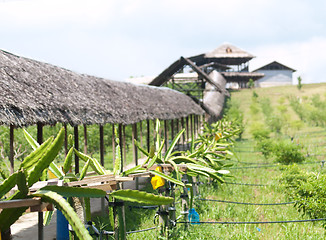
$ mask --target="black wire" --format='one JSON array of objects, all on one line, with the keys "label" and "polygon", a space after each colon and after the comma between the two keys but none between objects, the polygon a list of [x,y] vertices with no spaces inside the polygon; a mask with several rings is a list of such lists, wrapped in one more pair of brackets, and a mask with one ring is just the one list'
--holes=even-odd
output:
[{"label": "black wire", "polygon": [[204,201],[211,201],[216,202],[229,203],[234,204],[251,205],[282,205],[293,204],[296,202],[292,202],[276,203],[249,203],[239,202],[223,200],[209,199],[204,199],[200,198],[197,200]]},{"label": "black wire", "polygon": [[158,228],[156,227],[152,227],[150,228],[139,230],[131,231],[125,233],[129,234],[136,233],[152,230]]},{"label": "black wire", "polygon": [[274,221],[256,222],[230,222],[222,221],[204,222],[205,221],[199,222],[186,222],[184,221],[176,222],[176,224],[182,223],[183,224],[191,224],[189,223],[198,224],[266,224],[283,223],[290,223],[305,222],[309,222],[322,221],[326,220],[326,218],[322,218],[318,219],[314,219],[298,220],[278,221]]},{"label": "black wire", "polygon": [[229,182],[223,182],[226,184],[238,185],[253,186],[271,186],[273,185],[261,184],[257,184],[243,183]]}]

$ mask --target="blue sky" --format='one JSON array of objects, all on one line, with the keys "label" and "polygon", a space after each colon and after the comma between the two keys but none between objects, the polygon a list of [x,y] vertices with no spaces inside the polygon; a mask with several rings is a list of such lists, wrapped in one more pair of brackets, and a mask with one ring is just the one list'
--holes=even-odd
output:
[{"label": "blue sky", "polygon": [[123,80],[131,76],[155,76],[181,56],[187,57],[211,51],[223,43],[228,42],[243,49],[257,57],[249,63],[252,70],[275,60],[297,70],[295,77],[302,76],[304,83],[315,82],[326,82],[325,72],[326,52],[326,1],[284,0],[263,1],[259,0],[203,0],[199,1],[187,0],[0,0],[0,49],[6,50],[15,54],[50,63],[81,73],[89,74],[114,80]]}]

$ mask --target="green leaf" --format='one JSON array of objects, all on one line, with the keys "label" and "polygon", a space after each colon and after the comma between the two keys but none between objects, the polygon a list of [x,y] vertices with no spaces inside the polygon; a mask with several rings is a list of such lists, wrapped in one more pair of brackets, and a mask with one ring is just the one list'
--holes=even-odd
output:
[{"label": "green leaf", "polygon": [[23,171],[19,171],[17,175],[17,186],[20,192],[22,192],[22,193],[27,195],[29,191],[29,190],[26,184],[26,177],[24,171],[22,170]]},{"label": "green leaf", "polygon": [[217,170],[217,173],[225,175],[223,174],[230,174],[230,171],[228,170]]},{"label": "green leaf", "polygon": [[65,175],[64,173],[55,163],[51,162],[49,168],[50,171],[58,178],[60,178],[64,176]]},{"label": "green leaf", "polygon": [[150,155],[146,150],[141,147],[139,142],[136,140],[134,140],[134,142],[137,147],[144,155],[148,157]]},{"label": "green leaf", "polygon": [[186,129],[182,129],[175,137],[172,142],[167,151],[165,154],[164,159],[164,163],[170,156],[170,155],[172,152],[175,146],[179,140],[181,136],[185,130]]},{"label": "green leaf", "polygon": [[75,149],[74,150],[75,154],[82,160],[86,162],[89,160],[90,160],[90,164],[92,168],[96,173],[100,175],[104,175],[108,173],[107,172],[103,166],[95,159],[88,156],[82,153]]},{"label": "green leaf", "polygon": [[51,191],[55,192],[65,197],[84,197],[97,198],[104,197],[106,196],[106,192],[102,190],[93,188],[72,187],[63,186],[46,186],[42,188],[39,190],[44,190]]},{"label": "green leaf", "polygon": [[58,154],[63,144],[64,138],[65,133],[64,128],[62,128],[53,142],[49,147],[46,152],[41,158],[30,173],[29,177],[28,178],[28,186],[32,186],[41,177],[42,173],[45,169],[49,167],[50,164],[55,158]]},{"label": "green leaf", "polygon": [[113,174],[115,175],[119,175],[121,172],[122,164],[121,151],[120,146],[118,143],[116,146],[115,155],[115,159]]},{"label": "green leaf", "polygon": [[165,197],[148,193],[140,191],[134,190],[118,190],[111,193],[110,194],[111,197],[125,201],[134,202],[143,204],[154,205],[166,205],[171,203],[175,200],[174,199],[170,197]]},{"label": "green leaf", "polygon": [[88,168],[90,164],[90,161],[92,160],[88,160],[84,166],[81,172],[80,177],[79,179],[82,180],[85,176],[87,172]]},{"label": "green leaf", "polygon": [[163,178],[168,181],[175,183],[175,184],[183,187],[185,186],[183,182],[173,178],[163,173],[159,172],[155,170],[149,170],[149,172],[153,174]]},{"label": "green leaf", "polygon": [[164,140],[163,140],[161,145],[157,153],[148,164],[147,168],[149,168],[153,166],[159,158],[159,154],[161,153],[164,146]]},{"label": "green leaf", "polygon": [[143,172],[147,171],[146,169],[142,168],[142,165],[138,165],[134,167],[127,170],[122,173],[123,176],[127,176],[131,174],[135,174],[137,171],[137,173],[141,171],[145,171]]},{"label": "green leaf", "polygon": [[34,150],[35,150],[40,146],[38,142],[23,128],[24,135],[26,139],[33,149]]},{"label": "green leaf", "polygon": [[51,222],[54,211],[46,211],[44,215],[43,224],[43,226],[48,226],[50,223]]},{"label": "green leaf", "polygon": [[84,199],[85,207],[86,222],[92,221],[91,220],[91,210],[90,199],[89,197],[85,197]]},{"label": "green leaf", "polygon": [[177,164],[184,163],[192,163],[197,164],[197,161],[195,159],[184,156],[176,156],[178,157],[174,157],[170,158],[168,162],[171,161],[172,161]]},{"label": "green leaf", "polygon": [[91,240],[93,239],[90,235],[88,231],[77,215],[74,210],[66,200],[61,196],[55,192],[48,191],[44,190],[38,190],[34,195],[42,198],[42,201],[47,202],[53,203],[63,214],[68,221],[71,226],[79,239],[87,240]]},{"label": "green leaf", "polygon": [[6,194],[16,185],[17,177],[18,173],[14,173],[8,177],[0,186],[0,199]]},{"label": "green leaf", "polygon": [[187,163],[189,164],[186,164],[188,168],[195,170],[198,170],[203,171],[209,173],[216,173],[216,170],[213,169],[209,167],[204,166],[197,164]]},{"label": "green leaf", "polygon": [[72,147],[71,147],[66,156],[63,167],[63,172],[66,173],[69,171],[72,166],[72,160],[74,148]]},{"label": "green leaf", "polygon": [[51,137],[45,141],[42,145],[38,147],[24,159],[20,166],[20,169],[25,169],[23,170],[28,171],[32,169],[36,164],[47,149],[49,147],[53,140],[53,137]]}]

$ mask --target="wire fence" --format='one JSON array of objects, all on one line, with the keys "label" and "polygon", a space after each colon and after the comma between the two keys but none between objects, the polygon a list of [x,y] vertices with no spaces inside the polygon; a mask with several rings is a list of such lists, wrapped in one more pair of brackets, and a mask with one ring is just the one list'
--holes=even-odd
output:
[{"label": "wire fence", "polygon": [[225,203],[233,204],[250,205],[255,205],[264,206],[281,205],[287,205],[297,203],[295,202],[291,202],[275,203],[252,203],[242,202],[232,201],[224,200],[210,199],[206,199],[200,198],[197,200],[204,201],[218,202]]},{"label": "wire fence", "polygon": [[321,218],[317,219],[313,219],[297,220],[291,220],[273,221],[251,221],[253,222],[247,221],[236,222],[220,221],[201,221],[195,222],[183,221],[179,221],[175,223],[177,224],[222,224],[229,225],[234,224],[232,225],[241,224],[273,224],[292,223],[311,222],[321,221],[325,221],[326,219],[326,218]]}]

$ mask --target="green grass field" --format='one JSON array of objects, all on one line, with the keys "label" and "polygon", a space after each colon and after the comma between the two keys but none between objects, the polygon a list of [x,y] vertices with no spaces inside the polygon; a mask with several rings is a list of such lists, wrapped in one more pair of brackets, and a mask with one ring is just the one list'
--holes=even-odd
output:
[{"label": "green grass field", "polygon": [[[225,184],[204,184],[199,186],[199,194],[195,201],[195,207],[200,216],[200,221],[249,222],[280,221],[310,219],[298,212],[293,204],[265,206],[257,205],[245,205],[204,201],[199,200],[199,198],[224,200],[229,201],[249,203],[282,203],[291,201],[284,193],[284,189],[279,184],[278,179],[282,172],[281,167],[271,160],[266,160],[261,153],[256,151],[256,144],[251,135],[250,130],[253,123],[259,121],[263,122],[264,116],[260,110],[254,114],[251,110],[253,90],[247,89],[230,93],[232,100],[237,100],[240,104],[240,109],[244,114],[245,129],[242,140],[236,141],[234,150],[236,154],[230,160],[235,163],[234,169],[230,169],[232,176],[227,182],[268,185],[266,186],[256,186]],[[320,222],[302,222],[300,223],[263,224],[207,224],[191,225],[186,228],[183,224],[178,225],[171,233],[171,239],[283,239],[325,239],[325,230]],[[286,138],[293,137],[293,141],[303,147],[303,152],[311,157],[306,157],[305,164],[299,165],[307,171],[322,172],[326,171],[321,167],[320,161],[325,160],[322,154],[326,154],[326,128],[302,122],[298,125],[287,124],[278,134],[272,133],[271,137]],[[260,98],[269,98],[275,114],[285,114],[286,123],[297,122],[301,121],[289,105],[288,96],[293,96],[303,98],[309,98],[315,94],[318,94],[325,99],[326,84],[304,85],[300,92],[295,86],[290,86],[259,89],[254,89]],[[130,209],[126,206],[127,231],[142,229],[154,226],[154,221],[155,210]],[[159,236],[159,230],[155,229],[147,232],[130,234],[127,239],[166,239]],[[98,223],[104,225],[106,218],[94,218]],[[286,106],[286,111],[278,111],[280,105]],[[248,168],[259,164],[260,168]],[[179,201],[177,197],[177,208],[180,209]]]}]

